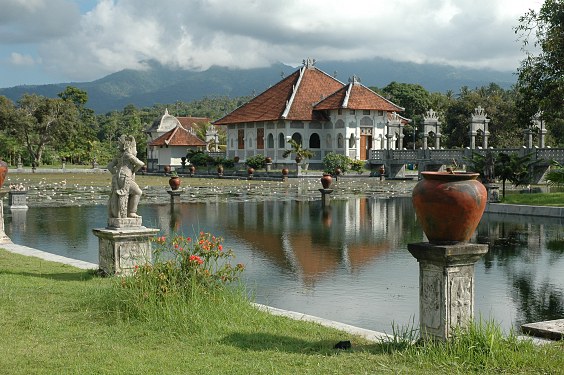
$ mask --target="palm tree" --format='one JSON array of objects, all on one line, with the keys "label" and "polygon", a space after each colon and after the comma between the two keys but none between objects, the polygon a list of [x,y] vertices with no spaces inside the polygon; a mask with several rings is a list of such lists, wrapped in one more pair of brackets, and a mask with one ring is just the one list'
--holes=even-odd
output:
[{"label": "palm tree", "polygon": [[287,142],[291,145],[291,149],[285,150],[283,154],[284,159],[285,158],[291,154],[296,154],[295,159],[298,164],[304,159],[307,159],[313,157],[313,152],[308,149],[303,148],[301,144],[293,139],[291,139]]}]

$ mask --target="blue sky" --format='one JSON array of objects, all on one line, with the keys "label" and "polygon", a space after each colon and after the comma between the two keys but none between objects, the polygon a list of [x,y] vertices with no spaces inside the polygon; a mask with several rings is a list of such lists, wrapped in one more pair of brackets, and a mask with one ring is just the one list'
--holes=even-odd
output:
[{"label": "blue sky", "polygon": [[517,19],[530,8],[539,10],[542,0],[372,0],[210,0],[41,0],[0,0],[0,88],[26,84],[37,84],[90,81],[126,68],[144,69],[143,61],[154,60],[176,68],[201,70],[213,65],[242,68],[258,67],[280,62],[296,66],[305,58],[310,57],[319,60],[352,60],[381,57],[404,61],[440,63],[467,67],[514,71],[524,55],[513,29],[518,23]]}]

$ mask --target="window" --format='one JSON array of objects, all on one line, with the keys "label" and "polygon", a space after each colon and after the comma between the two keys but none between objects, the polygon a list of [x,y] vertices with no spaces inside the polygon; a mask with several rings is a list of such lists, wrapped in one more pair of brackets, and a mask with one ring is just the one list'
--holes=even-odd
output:
[{"label": "window", "polygon": [[279,133],[278,140],[278,148],[280,149],[284,149],[286,145],[285,137],[283,133]]},{"label": "window", "polygon": [[383,116],[383,114],[384,114],[382,110],[379,110],[378,112],[378,116]]},{"label": "window", "polygon": [[301,145],[303,144],[302,141],[302,135],[299,133],[297,132],[292,135],[292,140],[293,140],[297,143]]},{"label": "window", "polygon": [[337,139],[337,148],[344,148],[344,138],[342,134],[343,133],[339,133]]},{"label": "window", "polygon": [[274,138],[272,133],[269,133],[267,137],[267,148],[274,148]]},{"label": "window", "polygon": [[350,110],[350,114],[353,115],[355,114],[355,110]]},{"label": "window", "polygon": [[332,143],[332,139],[331,134],[328,133],[326,136],[326,147],[327,149],[331,149],[333,147]]},{"label": "window", "polygon": [[337,112],[339,114],[337,115],[342,115],[342,110],[340,107]]},{"label": "window", "polygon": [[257,139],[256,137],[257,145],[256,149],[264,149],[264,128],[257,128]]},{"label": "window", "polygon": [[244,149],[245,145],[244,144],[244,129],[238,129],[238,149]]},{"label": "window", "polygon": [[370,115],[370,110],[363,110],[363,115]]},{"label": "window", "polygon": [[312,133],[309,139],[309,148],[320,148],[320,138],[318,134],[316,133]]},{"label": "window", "polygon": [[355,137],[353,133],[352,132],[349,138],[349,148],[355,148]]}]

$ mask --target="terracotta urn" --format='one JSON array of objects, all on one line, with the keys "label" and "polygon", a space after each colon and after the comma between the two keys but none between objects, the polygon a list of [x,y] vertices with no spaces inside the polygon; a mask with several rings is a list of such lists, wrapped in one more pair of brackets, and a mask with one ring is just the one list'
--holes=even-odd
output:
[{"label": "terracotta urn", "polygon": [[234,162],[237,163],[238,163],[240,159],[239,156],[235,156],[234,158]]},{"label": "terracotta urn", "polygon": [[255,168],[249,167],[247,170],[249,176],[252,176],[253,175],[255,170],[253,169]]},{"label": "terracotta urn", "polygon": [[196,169],[194,165],[190,165],[188,169],[189,169],[190,176],[192,176],[196,173],[195,172]]},{"label": "terracotta urn", "polygon": [[270,157],[266,157],[265,159],[265,163],[270,164],[272,163],[272,158]]},{"label": "terracotta urn", "polygon": [[172,176],[169,180],[169,186],[170,186],[172,190],[178,190],[180,186],[181,182],[180,178],[177,176]]},{"label": "terracotta urn", "polygon": [[327,173],[324,173],[322,178],[320,180],[323,187],[323,189],[329,189],[332,183],[332,178],[331,174]]},{"label": "terracotta urn", "polygon": [[171,166],[169,165],[165,165],[164,167],[164,171],[166,174],[170,173],[171,169]]},{"label": "terracotta urn", "polygon": [[380,175],[384,175],[385,173],[385,167],[383,166],[382,165],[379,169],[379,173]]},{"label": "terracotta urn", "polygon": [[287,176],[289,172],[288,168],[283,168],[281,172],[283,176]]},{"label": "terracotta urn", "polygon": [[8,172],[8,164],[2,160],[0,160],[0,188],[1,188],[5,180],[6,176]]},{"label": "terracotta urn", "polygon": [[339,176],[343,173],[342,172],[341,168],[335,168],[335,175]]},{"label": "terracotta urn", "polygon": [[413,188],[412,199],[417,218],[421,225],[430,243],[447,243],[466,242],[470,239],[478,225],[484,212],[487,200],[487,191],[483,184],[477,180],[479,173],[457,173],[433,172],[421,172],[423,179]]},{"label": "terracotta urn", "polygon": [[295,160],[297,164],[301,163],[302,160],[304,160],[300,157],[296,157]]},{"label": "terracotta urn", "polygon": [[217,172],[219,175],[223,175],[224,169],[224,167],[220,165],[218,166],[217,167]]}]

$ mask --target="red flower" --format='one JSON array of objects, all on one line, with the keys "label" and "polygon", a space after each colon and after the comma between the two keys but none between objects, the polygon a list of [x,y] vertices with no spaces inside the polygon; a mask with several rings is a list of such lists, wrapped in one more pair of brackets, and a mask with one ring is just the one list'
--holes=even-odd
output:
[{"label": "red flower", "polygon": [[219,251],[222,251],[223,250],[223,246],[221,245],[219,245],[218,248]]},{"label": "red flower", "polygon": [[191,255],[189,258],[190,261],[198,263],[198,264],[202,264],[204,262],[199,256],[195,255]]}]

